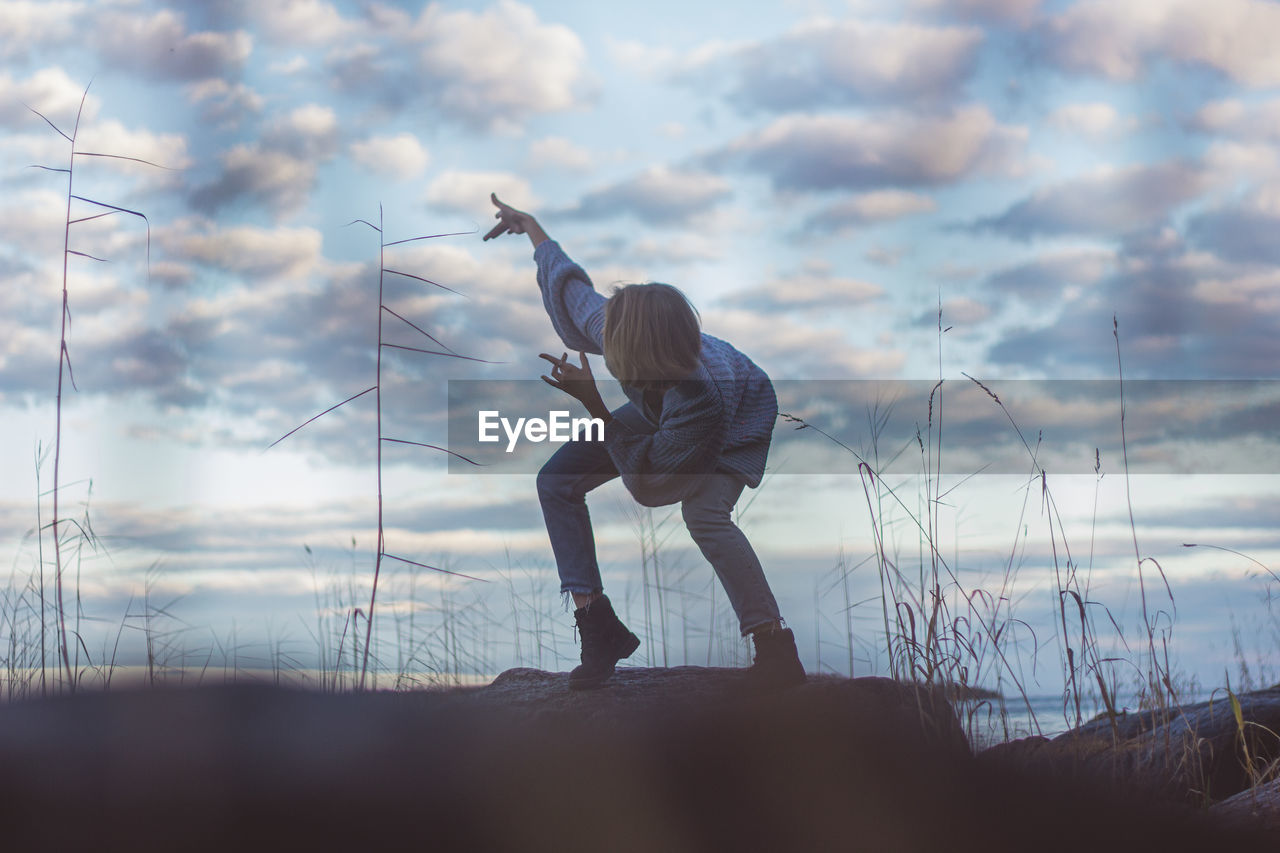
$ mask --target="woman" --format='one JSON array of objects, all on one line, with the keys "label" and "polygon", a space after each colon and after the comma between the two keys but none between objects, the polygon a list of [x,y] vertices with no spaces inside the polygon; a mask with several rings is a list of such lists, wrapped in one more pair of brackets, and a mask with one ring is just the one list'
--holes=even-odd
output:
[{"label": "woman", "polygon": [[[730,517],[744,486],[760,485],[778,407],[772,385],[763,371],[728,343],[700,332],[698,317],[682,293],[669,285],[653,283],[618,287],[608,299],[596,292],[585,272],[567,256],[530,215],[507,206],[491,194],[499,222],[483,239],[487,240],[507,233],[528,235],[534,247],[538,283],[553,326],[567,347],[579,351],[578,364],[544,353],[540,356],[553,364],[546,382],[580,400],[591,415],[605,421],[604,441],[565,442],[541,470],[536,483],[564,594],[572,596],[582,645],[581,664],[570,673],[570,688],[598,687],[614,673],[617,662],[633,654],[640,642],[617,616],[603,591],[585,494],[617,476],[643,506],[660,506],[680,502],[689,533],[719,577],[745,635],[751,634],[757,653],[747,681],[764,689],[798,684],[806,679],[791,630],[786,628],[754,550]],[[612,412],[604,406],[586,358],[587,353],[599,353],[631,402]]]}]

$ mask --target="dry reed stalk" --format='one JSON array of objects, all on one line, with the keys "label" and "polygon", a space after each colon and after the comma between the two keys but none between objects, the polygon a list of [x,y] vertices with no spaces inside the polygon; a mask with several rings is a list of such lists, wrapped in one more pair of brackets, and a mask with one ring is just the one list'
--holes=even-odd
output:
[{"label": "dry reed stalk", "polygon": [[[115,154],[78,150],[77,144],[84,107],[91,82],[82,93],[71,134],[64,132],[51,119],[32,107],[27,107],[69,144],[67,166],[63,168],[40,165],[33,166],[46,171],[65,174],[67,182],[62,261],[62,284],[60,322],[59,367],[56,389],[51,531],[55,561],[55,592],[58,632],[58,648],[68,688],[74,692],[76,679],[69,652],[64,597],[62,547],[59,528],[63,522],[60,512],[60,471],[62,436],[63,377],[70,381],[73,389],[77,390],[68,345],[71,316],[69,304],[69,263],[72,255],[97,262],[106,260],[71,247],[72,226],[122,213],[141,218],[146,225],[148,271],[150,256],[150,222],[143,213],[75,194],[74,183],[77,158],[85,157],[129,161],[159,168],[168,168],[143,159]],[[75,200],[102,210],[98,213],[73,218],[72,211]]]},{"label": "dry reed stalk", "polygon": [[[360,671],[358,689],[365,690],[373,637],[374,617],[384,558],[445,574],[483,582],[482,579],[404,558],[387,552],[384,519],[383,470],[383,444],[390,443],[412,445],[440,451],[474,465],[480,465],[463,455],[429,443],[389,437],[383,433],[383,351],[392,349],[487,363],[493,362],[457,353],[419,326],[386,305],[385,292],[386,276],[390,274],[425,283],[466,298],[464,294],[422,276],[387,267],[386,250],[391,247],[471,232],[426,235],[393,241],[385,240],[383,209],[380,204],[378,225],[364,219],[355,219],[346,225],[364,224],[379,234],[378,273],[377,330],[374,384],[313,416],[272,443],[268,450],[314,421],[371,392],[375,398],[376,448],[377,539],[368,609],[352,611],[343,632],[343,642],[349,628],[359,631],[356,623],[362,616],[364,620],[364,645],[360,655]],[[391,315],[442,348],[437,351],[388,343],[384,338],[384,314]],[[340,641],[338,656],[340,663],[342,646]]]}]

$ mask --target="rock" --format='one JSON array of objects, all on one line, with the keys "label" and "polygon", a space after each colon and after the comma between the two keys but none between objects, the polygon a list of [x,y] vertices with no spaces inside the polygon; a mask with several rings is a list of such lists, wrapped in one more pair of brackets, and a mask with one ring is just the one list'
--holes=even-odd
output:
[{"label": "rock", "polygon": [[665,668],[619,668],[604,691],[569,691],[567,674],[520,668],[504,671],[489,685],[454,695],[477,707],[516,710],[529,715],[568,715],[583,726],[597,720],[607,726],[628,722],[715,713],[750,700],[756,708],[783,714],[795,707],[836,707],[849,727],[893,731],[894,736],[914,739],[936,753],[967,757],[972,753],[962,727],[942,691],[875,677],[851,679],[832,675],[811,676],[803,686],[771,696],[743,697],[743,670],[689,666]]},{"label": "rock", "polygon": [[974,761],[949,707],[931,691],[882,679],[813,678],[805,686],[773,696],[743,697],[741,672],[680,667],[668,670],[621,670],[617,682],[597,691],[568,692],[567,675],[513,669],[484,688],[335,695],[249,685],[79,695],[0,707],[0,817],[7,849],[174,850],[396,848],[458,851],[803,850],[1120,850],[1259,843],[1249,831],[1187,813]]},{"label": "rock", "polygon": [[1275,834],[1280,839],[1280,779],[1276,779],[1251,789],[1243,791],[1212,806],[1210,812],[1216,816],[1237,825],[1257,827]]},{"label": "rock", "polygon": [[1280,757],[1280,696],[1280,687],[1238,696],[1245,725],[1243,737],[1226,694],[1212,700],[1166,711],[1149,711],[1117,717],[1114,724],[1104,716],[1052,739],[1030,738],[999,745],[983,752],[979,760],[1024,768],[1042,776],[1094,780],[1118,790],[1138,790],[1159,798],[1201,807],[1248,789],[1252,782],[1243,747],[1246,742],[1255,771]]}]

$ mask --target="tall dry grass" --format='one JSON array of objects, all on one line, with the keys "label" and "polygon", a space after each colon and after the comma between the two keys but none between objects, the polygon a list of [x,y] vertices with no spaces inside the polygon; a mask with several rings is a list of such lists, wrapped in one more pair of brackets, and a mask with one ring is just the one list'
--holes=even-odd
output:
[{"label": "tall dry grass", "polygon": [[[80,652],[90,657],[79,630],[79,622],[83,615],[80,604],[78,574],[84,547],[97,548],[99,543],[90,523],[87,511],[80,519],[64,519],[61,476],[64,384],[68,382],[77,391],[69,344],[72,322],[70,287],[72,258],[97,263],[107,263],[106,259],[74,247],[73,240],[77,225],[123,214],[141,219],[146,228],[147,269],[150,261],[150,222],[144,213],[76,193],[77,170],[84,158],[127,161],[162,169],[168,168],[147,160],[121,154],[83,150],[78,145],[85,103],[91,83],[83,93],[69,134],[39,110],[27,107],[67,143],[66,165],[59,167],[35,163],[31,168],[65,176],[66,183],[62,259],[58,374],[56,378],[52,484],[48,493],[52,503],[52,517],[47,527],[39,517],[39,501],[46,495],[41,492],[37,504],[38,579],[40,651],[39,679],[41,696],[49,692],[46,670],[45,579],[44,530],[50,531],[54,573],[56,652],[62,667],[62,679],[58,686],[74,692],[78,683]],[[68,629],[64,554],[74,547],[77,576],[74,626]],[[64,524],[72,528],[64,538]],[[37,472],[42,462],[37,451]]]},{"label": "tall dry grass", "polygon": [[[376,449],[375,465],[377,514],[376,524],[377,538],[368,604],[366,608],[352,607],[344,624],[344,643],[347,628],[357,635],[363,625],[364,640],[360,658],[359,688],[364,689],[368,674],[377,600],[384,559],[448,575],[454,575],[478,582],[486,581],[415,561],[387,552],[384,518],[383,449],[387,443],[417,446],[448,454],[474,465],[479,464],[464,456],[436,445],[420,441],[386,436],[383,429],[383,358],[387,349],[483,363],[493,363],[486,360],[458,353],[440,341],[416,323],[398,313],[386,303],[386,276],[397,276],[430,285],[465,298],[461,293],[426,277],[388,266],[387,249],[469,232],[457,232],[419,236],[389,241],[385,237],[383,209],[379,204],[378,225],[362,218],[354,220],[346,225],[364,224],[379,235],[376,317],[375,365],[374,384],[313,416],[272,443],[268,448],[275,446],[314,421],[370,393],[375,397]],[[438,349],[405,346],[388,342],[384,335],[384,319],[389,315],[433,343]]]}]

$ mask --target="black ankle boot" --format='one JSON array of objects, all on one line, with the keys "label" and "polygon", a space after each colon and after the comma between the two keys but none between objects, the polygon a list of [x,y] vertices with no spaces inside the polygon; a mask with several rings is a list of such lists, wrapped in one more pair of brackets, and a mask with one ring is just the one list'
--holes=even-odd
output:
[{"label": "black ankle boot", "polygon": [[759,630],[752,634],[756,652],[754,663],[746,672],[747,683],[752,688],[763,690],[775,690],[802,684],[806,681],[805,671],[799,657],[792,629]]},{"label": "black ankle boot", "polygon": [[607,596],[602,595],[589,604],[576,610],[574,614],[581,640],[581,665],[570,672],[569,685],[571,689],[586,689],[601,686],[614,672],[618,661],[630,656],[640,645],[639,639],[618,619]]}]

